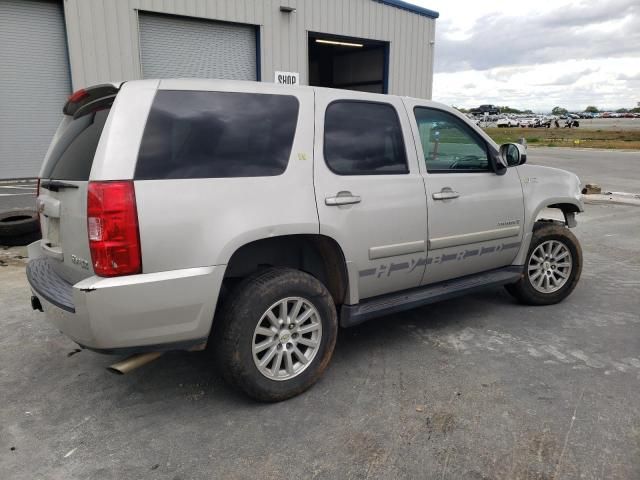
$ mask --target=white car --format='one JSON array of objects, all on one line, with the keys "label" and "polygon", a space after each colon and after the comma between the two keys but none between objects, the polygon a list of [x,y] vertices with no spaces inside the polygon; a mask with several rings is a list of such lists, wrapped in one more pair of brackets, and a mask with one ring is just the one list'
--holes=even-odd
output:
[{"label": "white car", "polygon": [[525,119],[520,119],[520,126],[524,128],[532,128],[536,126],[536,122],[539,120],[535,118],[523,118]]},{"label": "white car", "polygon": [[507,128],[518,127],[520,124],[517,119],[507,118],[501,118],[496,122],[496,126],[499,128]]}]

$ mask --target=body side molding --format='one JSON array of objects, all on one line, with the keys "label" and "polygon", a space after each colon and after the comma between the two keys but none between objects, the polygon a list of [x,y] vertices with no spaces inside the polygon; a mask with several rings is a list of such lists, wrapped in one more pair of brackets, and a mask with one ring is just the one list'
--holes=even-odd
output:
[{"label": "body side molding", "polygon": [[458,235],[429,239],[428,245],[430,250],[433,249],[439,249],[488,241],[512,237],[519,236],[521,228],[520,225],[518,225],[484,231]]},{"label": "body side molding", "polygon": [[371,247],[369,250],[369,259],[371,260],[415,253],[423,253],[425,250],[425,243],[424,239],[419,241],[415,241],[381,246]]}]

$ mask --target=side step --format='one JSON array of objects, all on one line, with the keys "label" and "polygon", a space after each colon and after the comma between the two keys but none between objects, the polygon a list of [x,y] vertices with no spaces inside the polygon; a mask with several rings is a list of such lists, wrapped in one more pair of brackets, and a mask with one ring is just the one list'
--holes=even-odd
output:
[{"label": "side step", "polygon": [[516,282],[521,276],[523,272],[523,266],[511,266],[467,276],[417,288],[366,299],[355,305],[342,305],[340,323],[342,327],[351,327],[377,317],[407,310],[444,300],[464,295],[485,288],[503,285]]}]

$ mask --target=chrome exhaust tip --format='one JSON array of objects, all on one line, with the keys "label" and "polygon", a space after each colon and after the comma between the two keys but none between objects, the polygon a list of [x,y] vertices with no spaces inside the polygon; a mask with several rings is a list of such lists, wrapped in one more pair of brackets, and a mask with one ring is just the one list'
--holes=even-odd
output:
[{"label": "chrome exhaust tip", "polygon": [[135,354],[119,362],[113,364],[106,368],[107,370],[114,374],[123,375],[147,364],[159,358],[165,352],[149,352],[147,353]]}]

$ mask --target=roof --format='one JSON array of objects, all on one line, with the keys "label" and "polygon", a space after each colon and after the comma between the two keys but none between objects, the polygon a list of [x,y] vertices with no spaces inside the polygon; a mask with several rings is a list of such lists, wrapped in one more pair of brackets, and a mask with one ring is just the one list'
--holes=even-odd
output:
[{"label": "roof", "polygon": [[395,7],[400,9],[421,15],[426,17],[435,19],[439,17],[439,12],[427,9],[413,4],[402,0],[373,0],[386,5]]}]

